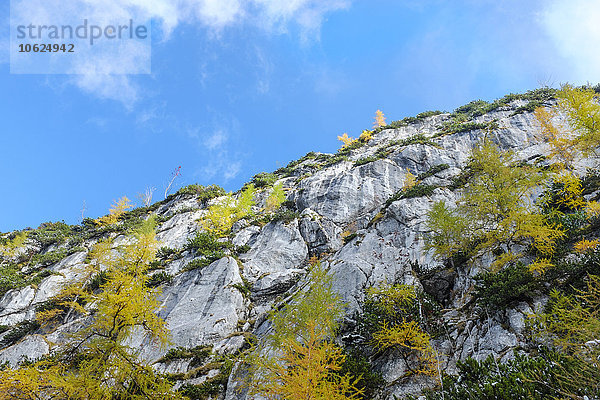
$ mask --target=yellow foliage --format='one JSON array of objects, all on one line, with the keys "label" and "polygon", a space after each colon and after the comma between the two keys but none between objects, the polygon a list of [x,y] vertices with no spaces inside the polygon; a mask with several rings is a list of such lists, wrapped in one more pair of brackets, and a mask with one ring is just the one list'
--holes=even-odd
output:
[{"label": "yellow foliage", "polygon": [[546,258],[537,258],[533,263],[528,266],[529,271],[533,273],[534,274],[542,274],[549,269],[553,267],[553,265],[550,259]]},{"label": "yellow foliage", "polygon": [[273,187],[271,192],[269,196],[266,200],[266,204],[265,209],[268,212],[272,212],[276,211],[285,200],[286,197],[282,187],[281,182]]},{"label": "yellow foliage", "polygon": [[[53,353],[52,357],[16,368],[10,368],[0,371],[0,399],[47,399],[78,400],[127,399],[181,399],[180,395],[172,391],[172,383],[157,374],[148,363],[138,358],[138,349],[133,349],[127,344],[134,334],[145,334],[147,341],[162,347],[168,343],[168,333],[165,322],[157,315],[159,304],[157,298],[158,290],[147,288],[148,276],[147,272],[154,257],[156,246],[154,219],[149,219],[135,232],[131,243],[110,251],[106,242],[102,242],[90,255],[102,257],[90,265],[90,270],[99,273],[101,263],[108,280],[96,291],[86,290],[89,273],[83,280],[65,288],[53,301],[56,307],[38,313],[38,318],[43,322],[48,322],[67,310],[74,310],[91,316],[84,327],[69,337],[69,341]],[[91,314],[82,304],[94,305]]]},{"label": "yellow foliage", "polygon": [[541,107],[535,110],[534,114],[541,127],[541,132],[537,137],[544,142],[550,144],[550,152],[549,157],[555,157],[558,161],[560,166],[564,168],[571,169],[576,153],[572,140],[564,129],[558,128],[552,123],[552,119],[555,115],[555,111],[547,111],[547,109]]},{"label": "yellow foliage", "polygon": [[257,380],[254,390],[270,400],[302,400],[306,399],[323,400],[336,400],[359,399],[362,392],[355,387],[357,382],[352,382],[348,376],[338,374],[345,359],[342,349],[329,341],[323,341],[319,334],[314,322],[309,322],[306,343],[301,343],[292,338],[285,338],[281,343],[283,351],[277,363],[270,364],[262,371],[263,375]]},{"label": "yellow foliage", "polygon": [[[474,149],[469,166],[473,174],[455,210],[447,208],[443,203],[436,203],[429,214],[428,226],[432,229],[428,241],[439,256],[450,257],[460,250],[471,257],[501,250],[505,254],[493,264],[497,269],[523,255],[504,250],[511,249],[515,245],[533,245],[543,257],[552,256],[558,239],[562,238],[565,234],[560,228],[548,223],[546,216],[537,210],[532,203],[532,196],[537,188],[544,182],[546,174],[535,166],[519,164],[515,165],[513,153],[509,151],[504,151],[486,139]],[[570,193],[575,193],[576,186],[570,186]],[[451,240],[451,245],[445,241]]]},{"label": "yellow foliage", "polygon": [[417,177],[408,170],[404,177],[403,189],[405,190],[409,189],[413,187],[418,183],[417,178]]},{"label": "yellow foliage", "polygon": [[585,253],[589,251],[595,250],[600,243],[600,241],[597,239],[591,241],[586,239],[582,239],[581,241],[577,242],[574,246],[575,251],[580,254]]},{"label": "yellow foliage", "polygon": [[25,242],[27,238],[27,232],[19,232],[10,240],[8,240],[6,244],[0,244],[0,256],[9,257],[13,257],[16,253],[17,249],[24,246]]},{"label": "yellow foliage", "polygon": [[120,199],[114,203],[110,210],[108,215],[99,218],[95,221],[101,226],[106,226],[114,224],[119,221],[119,217],[123,215],[127,210],[133,208],[133,206],[128,198],[125,196]]},{"label": "yellow foliage", "polygon": [[438,365],[435,353],[430,343],[430,336],[420,328],[419,324],[415,321],[404,321],[399,324],[391,326],[384,323],[380,330],[373,334],[373,343],[376,348],[382,351],[389,349],[403,349],[411,351],[411,355],[418,360],[417,366],[410,369],[413,374],[421,374],[431,376],[437,376],[437,372]]},{"label": "yellow foliage", "polygon": [[558,93],[559,103],[559,108],[566,113],[568,122],[573,129],[577,136],[573,138],[572,144],[585,156],[593,153],[600,144],[600,104],[598,103],[599,95],[592,89],[586,89],[576,88],[567,84],[562,86]]},{"label": "yellow foliage", "polygon": [[341,136],[338,136],[338,140],[342,142],[343,142],[343,144],[341,148],[343,149],[350,145],[356,141],[356,139],[349,137],[347,133],[345,133]]},{"label": "yellow foliage", "polygon": [[599,203],[595,201],[591,201],[586,204],[585,209],[586,215],[589,219],[599,217],[600,215],[600,203]]},{"label": "yellow foliage", "polygon": [[539,337],[547,339],[563,351],[588,359],[597,359],[600,349],[597,345],[588,346],[586,343],[597,340],[600,334],[600,277],[593,275],[589,275],[586,290],[580,292],[574,296],[562,294],[555,289],[550,295],[550,309],[547,313],[539,314],[533,318],[533,332]]},{"label": "yellow foliage", "polygon": [[269,400],[335,400],[358,399],[363,391],[356,389],[357,381],[352,381],[348,375],[339,373],[345,358],[342,349],[333,342],[338,326],[338,320],[341,316],[343,307],[338,296],[334,294],[331,288],[331,276],[317,263],[311,270],[309,277],[309,288],[293,296],[292,300],[279,310],[271,313],[270,318],[273,331],[257,344],[246,360],[251,372],[251,377],[247,384],[252,395],[257,394]]},{"label": "yellow foliage", "polygon": [[251,214],[252,208],[254,201],[255,187],[251,184],[244,189],[236,200],[231,193],[219,199],[208,208],[207,212],[199,221],[201,227],[205,230],[221,237],[227,234],[235,222]]},{"label": "yellow foliage", "polygon": [[571,210],[578,210],[584,207],[586,203],[583,197],[583,188],[580,179],[574,174],[567,173],[559,176],[554,181],[563,187],[557,193],[557,206],[563,206]]},{"label": "yellow foliage", "polygon": [[358,139],[364,142],[367,142],[371,140],[373,136],[372,135],[372,131],[365,130],[364,129]]},{"label": "yellow foliage", "polygon": [[417,296],[414,287],[409,285],[401,285],[397,285],[378,287],[371,287],[367,289],[367,294],[375,303],[380,310],[388,314],[392,314],[396,312],[396,310],[410,307],[414,302]]},{"label": "yellow foliage", "polygon": [[383,112],[381,110],[377,110],[375,114],[374,122],[373,124],[373,128],[376,128],[381,127],[386,125],[386,119]]},{"label": "yellow foliage", "polygon": [[314,266],[318,264],[320,261],[320,260],[319,256],[315,254],[316,255],[311,256],[308,261],[310,266]]}]

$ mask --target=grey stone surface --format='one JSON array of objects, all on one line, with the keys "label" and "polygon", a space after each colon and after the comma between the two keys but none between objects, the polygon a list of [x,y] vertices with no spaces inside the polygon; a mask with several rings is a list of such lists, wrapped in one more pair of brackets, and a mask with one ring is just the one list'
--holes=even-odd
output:
[{"label": "grey stone surface", "polygon": [[[521,303],[510,309],[489,316],[469,303],[474,276],[489,267],[490,260],[482,258],[467,269],[447,270],[425,247],[426,217],[434,202],[442,200],[452,206],[461,192],[439,187],[429,196],[401,199],[386,206],[386,200],[403,187],[408,171],[417,176],[442,163],[450,167],[424,180],[427,184],[447,186],[466,164],[472,149],[485,134],[480,130],[439,136],[432,139],[434,143],[403,146],[393,143],[417,134],[434,135],[449,115],[441,114],[400,128],[381,131],[366,145],[352,152],[347,161],[321,168],[307,168],[318,161],[309,159],[298,167],[298,174],[281,180],[290,201],[296,205],[301,217],[288,223],[274,221],[260,227],[249,219],[236,223],[231,240],[235,246],[249,245],[250,250],[239,255],[239,262],[232,257],[225,257],[200,270],[181,272],[194,255],[184,251],[182,258],[168,263],[164,270],[174,276],[173,282],[163,287],[160,312],[172,334],[173,347],[213,346],[215,354],[233,354],[244,346],[246,333],[264,335],[266,331],[265,316],[276,302],[286,298],[303,282],[310,256],[318,255],[334,276],[333,286],[347,304],[347,318],[360,311],[365,289],[370,286],[396,282],[417,285],[445,304],[444,319],[449,332],[433,341],[446,373],[456,372],[456,361],[471,357],[481,360],[491,354],[502,362],[512,357],[512,350],[524,344],[525,320],[528,314],[543,307],[546,298],[538,298],[531,304]],[[51,266],[53,273],[39,284],[8,292],[0,300],[0,324],[12,326],[35,317],[35,306],[57,294],[63,285],[78,278],[86,253],[80,251]],[[526,160],[548,152],[548,147],[536,138],[537,122],[531,113],[512,115],[517,103],[476,118],[477,122],[497,120],[499,128],[487,135],[503,148],[513,150],[517,159]],[[158,229],[157,237],[163,246],[181,249],[200,228],[197,221],[205,212],[206,205],[189,196],[179,196],[160,206],[156,213],[168,218]],[[67,340],[68,334],[84,325],[85,319],[66,322],[44,338],[38,333],[26,337],[16,344],[0,351],[0,359],[14,364],[23,356],[36,357]],[[388,400],[411,393],[417,394],[432,382],[416,379],[395,381],[404,375],[406,367],[400,359],[392,356],[380,366],[388,383],[378,398]],[[245,390],[238,391],[246,371],[237,364],[230,377],[225,399],[247,399]],[[130,341],[149,360],[158,360],[168,349],[157,349],[140,334]],[[155,366],[163,372],[186,373],[190,361],[180,360]],[[385,148],[391,149],[389,156],[357,167],[352,163]],[[598,164],[598,160],[587,159],[576,162],[578,172]],[[256,213],[262,207],[270,189],[260,189]],[[212,369],[194,380],[198,384],[217,372]],[[122,234],[115,242],[124,244],[128,239]],[[89,249],[98,237],[82,244]],[[341,237],[354,234],[345,244]]]}]

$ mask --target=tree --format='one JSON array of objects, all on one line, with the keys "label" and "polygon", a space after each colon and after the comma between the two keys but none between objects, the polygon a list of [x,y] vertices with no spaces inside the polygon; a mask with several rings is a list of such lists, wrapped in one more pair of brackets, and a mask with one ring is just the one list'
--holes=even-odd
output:
[{"label": "tree", "polygon": [[115,224],[119,221],[119,217],[123,215],[127,210],[133,208],[130,200],[125,196],[115,202],[109,211],[108,215],[99,218],[95,221],[101,226],[106,226]]},{"label": "tree", "polygon": [[566,131],[562,128],[558,128],[553,124],[552,119],[556,114],[553,110],[549,111],[546,109],[541,107],[535,110],[534,114],[540,125],[540,132],[536,135],[538,139],[550,145],[550,152],[548,158],[557,158],[559,169],[565,168],[569,170],[572,169],[572,165],[576,155],[576,150],[572,143],[572,139]]},{"label": "tree", "polygon": [[[462,252],[469,256],[477,256],[489,252],[500,255],[494,263],[494,268],[498,268],[520,257],[522,253],[514,253],[514,245],[532,245],[541,257],[552,255],[557,240],[565,235],[562,230],[548,223],[545,215],[537,211],[532,200],[534,190],[544,182],[545,174],[537,167],[525,164],[515,164],[512,152],[501,150],[488,139],[484,141],[474,148],[468,168],[472,173],[471,179],[455,209],[448,208],[443,202],[435,207],[428,215],[427,223],[430,230],[427,240],[429,246],[434,248],[438,255],[449,256]],[[447,239],[454,239],[456,244],[443,243]],[[452,220],[455,226],[447,221]],[[456,227],[461,227],[462,233]]]},{"label": "tree", "polygon": [[[18,249],[24,246],[27,239],[27,232],[17,232],[11,239],[5,238],[0,238],[0,256],[3,258],[10,257],[14,257]],[[0,265],[0,266],[4,263],[4,259]]]},{"label": "tree", "polygon": [[566,113],[568,123],[573,130],[575,136],[572,140],[572,145],[585,156],[595,152],[600,143],[600,105],[598,101],[600,97],[592,88],[576,88],[568,84],[562,85],[558,93],[559,105],[559,109]]},{"label": "tree", "polygon": [[156,246],[154,219],[149,219],[133,233],[132,242],[114,250],[110,241],[100,242],[91,254],[92,262],[89,267],[97,273],[103,273],[106,279],[96,290],[86,289],[87,285],[81,281],[69,286],[54,300],[55,310],[45,310],[44,320],[48,321],[67,308],[89,317],[89,324],[72,335],[69,342],[56,352],[39,361],[0,371],[0,399],[116,399],[122,400],[153,399],[174,399],[180,397],[171,390],[171,383],[156,373],[148,363],[138,358],[136,349],[131,348],[127,343],[137,333],[144,333],[149,340],[162,347],[168,343],[168,331],[164,321],[157,316],[158,307],[157,290],[148,288],[148,269],[155,256]]},{"label": "tree", "polygon": [[407,168],[407,171],[404,178],[403,189],[403,190],[407,190],[415,186],[418,182],[417,177],[413,174]]},{"label": "tree", "polygon": [[173,172],[171,176],[171,178],[167,185],[165,189],[164,195],[165,199],[166,199],[171,188],[174,182],[177,178],[177,177],[181,176],[181,166],[178,166]]},{"label": "tree", "polygon": [[343,149],[349,146],[355,142],[356,140],[355,138],[349,137],[347,133],[345,133],[341,136],[338,136],[338,140],[342,142],[343,143],[342,148]]},{"label": "tree", "polygon": [[578,388],[594,388],[593,397],[600,395],[600,365],[599,361],[600,353],[600,294],[600,276],[589,275],[586,289],[573,295],[568,295],[555,290],[551,291],[549,304],[547,311],[532,318],[531,325],[534,336],[545,343],[551,343],[562,354],[569,358],[576,360],[578,368],[570,370],[564,369],[558,369],[563,397],[567,397],[573,390],[572,383],[576,382]]},{"label": "tree", "polygon": [[273,187],[271,192],[266,200],[266,204],[265,209],[268,212],[273,212],[277,210],[286,198],[281,182]]},{"label": "tree", "polygon": [[235,222],[251,214],[254,203],[254,198],[255,190],[254,185],[250,184],[242,191],[236,200],[231,193],[219,199],[209,207],[206,214],[199,221],[202,228],[218,236],[224,236],[229,232]]},{"label": "tree", "polygon": [[248,384],[252,394],[258,394],[268,399],[305,400],[303,399],[328,400],[356,399],[361,393],[350,377],[339,373],[345,358],[341,348],[332,342],[338,327],[337,321],[342,315],[343,309],[339,297],[331,291],[331,278],[318,263],[311,269],[308,287],[296,295],[281,310],[270,313],[271,332],[261,343],[257,344],[248,358],[251,374]]},{"label": "tree", "polygon": [[374,122],[373,127],[375,129],[386,125],[386,120],[384,114],[381,110],[377,110],[375,114]]},{"label": "tree", "polygon": [[414,286],[395,284],[369,288],[367,292],[364,306],[365,314],[365,321],[361,323],[365,328],[371,344],[378,352],[392,351],[403,359],[410,374],[436,377],[438,373],[438,364],[435,352],[430,343],[431,338],[424,328],[427,324],[426,317],[422,314],[430,307],[424,300],[422,294],[417,292]]}]

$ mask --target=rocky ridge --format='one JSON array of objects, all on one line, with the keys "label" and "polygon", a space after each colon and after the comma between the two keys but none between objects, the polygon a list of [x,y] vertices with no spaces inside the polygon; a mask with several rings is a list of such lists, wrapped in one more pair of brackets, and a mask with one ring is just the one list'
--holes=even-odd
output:
[{"label": "rocky ridge", "polygon": [[[245,390],[239,390],[244,372],[234,357],[246,344],[250,334],[264,335],[266,312],[283,300],[302,283],[311,257],[318,257],[334,276],[334,287],[347,305],[346,327],[351,326],[353,316],[360,311],[365,288],[393,282],[415,285],[423,289],[443,305],[442,317],[448,331],[433,341],[442,361],[441,368],[448,373],[455,371],[456,361],[471,357],[481,360],[492,354],[501,362],[513,357],[513,350],[526,347],[523,333],[526,315],[544,304],[544,298],[519,303],[510,309],[490,313],[474,305],[470,296],[474,275],[489,268],[489,261],[482,260],[466,268],[448,268],[425,247],[426,214],[435,201],[455,202],[461,190],[455,183],[465,166],[472,149],[485,134],[502,148],[513,150],[519,160],[530,161],[549,153],[546,145],[537,139],[539,125],[527,105],[537,100],[514,98],[493,109],[454,125],[455,114],[441,113],[378,129],[367,144],[342,151],[335,155],[312,153],[273,174],[287,192],[286,212],[268,222],[239,221],[234,227],[231,241],[237,250],[203,268],[187,270],[186,266],[196,257],[185,245],[200,230],[197,221],[211,201],[200,201],[193,191],[182,191],[142,212],[130,212],[131,219],[144,218],[149,210],[159,215],[158,239],[163,247],[175,250],[178,256],[163,259],[161,272],[168,278],[162,281],[161,314],[172,333],[173,348],[210,349],[205,361],[190,357],[166,359],[164,351],[140,340],[133,344],[162,372],[181,375],[181,383],[199,384],[217,379],[226,384],[226,391],[211,396],[229,400],[246,398]],[[43,229],[45,240],[29,240],[24,251],[40,255],[41,263],[26,266],[36,279],[29,284],[6,291],[0,302],[0,361],[14,366],[25,358],[34,359],[47,354],[63,342],[66,334],[86,322],[72,316],[52,332],[35,327],[35,310],[58,292],[65,283],[77,279],[90,249],[101,237],[112,236],[117,242],[127,240],[123,230],[99,231],[85,225],[67,228],[52,224]],[[400,379],[407,373],[403,360],[386,357],[374,363],[386,382],[376,398],[387,399],[418,393],[430,384],[426,379]],[[409,196],[400,196],[408,172],[419,177],[418,191]],[[260,210],[269,189],[268,185],[259,192],[256,210]],[[597,165],[587,158],[577,165],[579,172]],[[549,95],[544,105],[553,106]]]}]

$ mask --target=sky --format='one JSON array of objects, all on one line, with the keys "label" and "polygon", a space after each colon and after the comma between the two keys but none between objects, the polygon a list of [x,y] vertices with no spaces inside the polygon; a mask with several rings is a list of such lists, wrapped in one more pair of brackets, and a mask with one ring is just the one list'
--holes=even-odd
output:
[{"label": "sky", "polygon": [[307,0],[87,0],[101,12],[120,12],[134,9],[152,21],[152,55],[151,74],[114,74],[115,66],[134,62],[126,55],[97,59],[70,75],[11,74],[9,59],[10,1],[0,3],[0,231],[5,232],[55,220],[77,225],[83,216],[95,218],[106,213],[113,202],[124,195],[137,202],[137,194],[154,187],[154,201],[161,200],[174,170],[181,166],[181,175],[175,181],[173,190],[194,183],[220,185],[233,192],[256,173],[274,170],[311,151],[334,152],[340,147],[336,137],[345,132],[355,137],[371,126],[376,109],[382,109],[389,122],[429,110],[450,110],[476,99],[492,100],[504,95],[567,82],[577,84],[600,83],[600,24],[600,2],[593,0]]}]

